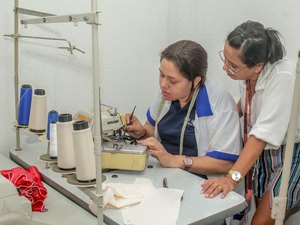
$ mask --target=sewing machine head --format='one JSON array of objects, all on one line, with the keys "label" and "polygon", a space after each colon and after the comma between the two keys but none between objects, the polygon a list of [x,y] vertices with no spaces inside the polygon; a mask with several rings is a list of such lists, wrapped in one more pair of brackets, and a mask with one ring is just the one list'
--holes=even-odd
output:
[{"label": "sewing machine head", "polygon": [[[102,112],[102,138],[105,144],[102,146],[104,146],[110,150],[127,150],[135,151],[138,146],[137,142],[135,138],[125,133],[123,129],[122,129],[125,124],[125,120],[124,116],[120,114],[115,111],[111,112]],[[141,149],[145,150],[145,148],[141,146]],[[110,143],[105,143],[105,142],[109,142]]]},{"label": "sewing machine head", "polygon": [[125,120],[124,116],[117,112],[116,108],[112,108],[108,110],[102,110],[101,113],[102,136],[119,136],[122,130],[122,128],[125,124]]},{"label": "sewing machine head", "polygon": [[[104,142],[108,142],[112,143],[112,148],[116,150],[121,150],[125,145],[127,149],[134,146],[135,145],[137,145],[136,140],[136,139],[132,137],[125,133],[123,129],[122,129],[126,123],[124,115],[118,113],[116,108],[114,107],[109,107],[105,105],[103,105],[107,107],[101,110],[101,133],[103,141]],[[77,120],[84,120],[88,122],[90,126],[91,127],[92,127],[93,121],[93,117],[92,113],[85,112],[81,111],[79,111],[75,116],[76,121]]]},{"label": "sewing machine head", "polygon": [[[108,137],[117,136],[121,133],[122,128],[125,124],[125,120],[124,116],[117,112],[117,109],[113,107],[109,107],[111,108],[101,110],[101,122],[102,136]],[[77,120],[83,120],[88,122],[90,127],[92,128],[94,123],[94,120],[93,113],[85,111],[79,111],[75,114],[74,119]]]}]

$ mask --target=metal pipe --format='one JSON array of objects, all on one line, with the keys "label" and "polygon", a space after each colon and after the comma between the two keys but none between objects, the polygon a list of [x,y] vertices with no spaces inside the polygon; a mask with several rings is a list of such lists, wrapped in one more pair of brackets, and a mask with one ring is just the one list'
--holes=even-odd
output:
[{"label": "metal pipe", "polygon": [[290,119],[289,124],[287,136],[287,142],[285,150],[285,156],[284,160],[282,176],[281,181],[279,196],[274,199],[273,207],[272,212],[272,217],[276,219],[275,225],[282,225],[284,221],[286,209],[287,197],[287,193],[290,174],[290,170],[292,162],[292,158],[294,149],[295,140],[297,124],[297,120],[299,111],[300,99],[300,50],[298,56],[298,60],[297,64],[295,81],[294,88],[294,92]]},{"label": "metal pipe", "polygon": [[91,0],[91,7],[94,14],[95,19],[93,20],[97,22],[92,24],[92,46],[93,52],[92,50],[93,58],[93,86],[94,108],[95,123],[94,132],[94,137],[95,143],[94,147],[96,168],[96,197],[97,213],[98,225],[103,225],[103,204],[102,181],[102,166],[101,162],[102,140],[100,128],[100,99],[100,88],[99,82],[100,78],[99,69],[99,56],[98,33],[98,28],[97,21],[98,23],[97,6],[97,0]]},{"label": "metal pipe", "polygon": [[[15,98],[15,113],[16,121],[18,121],[18,113],[19,93],[19,41],[18,39],[14,39],[14,78]],[[19,0],[15,0],[14,3],[14,34],[16,34],[16,36],[19,32],[19,26],[18,21],[19,17],[17,9],[19,5]],[[20,127],[16,126],[16,150],[19,151],[21,150],[20,143]]]},{"label": "metal pipe", "polygon": [[51,40],[60,41],[64,41],[68,43],[68,47],[58,47],[60,48],[64,48],[68,50],[72,54],[73,54],[73,50],[77,50],[83,53],[85,53],[85,52],[77,48],[71,44],[71,42],[66,39],[62,38],[45,37],[35,36],[31,36],[15,34],[10,34],[12,35],[4,35],[5,37],[9,37],[17,39],[20,38],[38,39],[45,40]]},{"label": "metal pipe", "polygon": [[16,10],[18,14],[29,15],[41,17],[51,16],[55,16],[55,14],[53,14],[42,12],[32,10],[21,8],[15,8],[15,10]]}]

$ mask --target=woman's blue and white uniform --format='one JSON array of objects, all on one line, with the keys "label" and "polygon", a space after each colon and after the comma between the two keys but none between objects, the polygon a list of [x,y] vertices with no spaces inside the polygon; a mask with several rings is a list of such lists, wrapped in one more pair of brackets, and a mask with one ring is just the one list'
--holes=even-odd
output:
[{"label": "woman's blue and white uniform", "polygon": [[[235,162],[237,159],[242,148],[240,125],[236,104],[233,98],[225,89],[209,80],[206,80],[204,85],[201,88],[196,98],[195,104],[191,114],[189,120],[185,133],[183,148],[183,155],[194,156],[209,156],[213,158]],[[161,103],[162,98],[160,92],[154,100],[147,113],[147,119],[150,124],[155,127],[155,137],[159,139],[169,153],[174,154],[179,154],[179,150],[180,134],[182,126],[188,106],[181,108],[176,101],[165,101],[163,105]],[[157,119],[157,116],[160,107],[162,107],[161,113]],[[158,120],[158,126],[155,125]]]}]

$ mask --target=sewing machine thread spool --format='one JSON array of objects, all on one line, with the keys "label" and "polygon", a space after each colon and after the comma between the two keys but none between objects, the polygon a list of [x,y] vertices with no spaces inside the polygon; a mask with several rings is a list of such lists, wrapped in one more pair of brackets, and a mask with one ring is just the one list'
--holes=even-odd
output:
[{"label": "sewing machine thread spool", "polygon": [[46,131],[47,121],[47,98],[45,94],[45,90],[43,89],[35,89],[32,98],[30,113],[29,122],[29,127],[30,131],[37,133],[42,133]]},{"label": "sewing machine thread spool", "polygon": [[30,110],[31,106],[32,94],[32,89],[31,85],[27,84],[24,84],[21,86],[20,95],[19,109],[18,116],[18,124],[20,125],[27,126],[29,122]]},{"label": "sewing machine thread spool", "polygon": [[88,123],[86,121],[80,120],[82,121],[77,121],[73,123],[73,140],[75,156],[76,164],[76,177],[78,181],[83,182],[91,182],[95,180],[96,178],[96,168],[95,163],[94,146],[92,134],[91,130],[89,127]]},{"label": "sewing machine thread spool", "polygon": [[53,121],[52,123],[51,121],[50,128],[50,145],[49,154],[51,159],[56,159],[57,157],[57,125],[55,121]]},{"label": "sewing machine thread spool", "polygon": [[63,170],[74,170],[76,165],[75,162],[74,150],[73,143],[73,138],[72,133],[73,129],[72,124],[73,124],[72,115],[67,113],[65,114],[59,114],[58,118],[57,127],[57,157],[58,167]]},{"label": "sewing machine thread spool", "polygon": [[50,140],[50,124],[52,123],[56,123],[58,120],[58,112],[54,110],[52,110],[48,113],[48,117],[47,130],[47,139]]}]

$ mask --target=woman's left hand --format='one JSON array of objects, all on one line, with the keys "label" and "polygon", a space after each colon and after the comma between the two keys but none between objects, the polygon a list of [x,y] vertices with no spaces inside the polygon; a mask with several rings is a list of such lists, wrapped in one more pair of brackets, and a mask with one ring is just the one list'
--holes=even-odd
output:
[{"label": "woman's left hand", "polygon": [[227,194],[235,188],[237,184],[234,184],[229,178],[225,176],[226,177],[211,178],[202,183],[201,187],[202,187],[201,193],[204,194],[206,198],[212,198],[221,193],[221,198],[225,198]]},{"label": "woman's left hand", "polygon": [[172,154],[168,153],[161,143],[155,138],[154,137],[150,137],[148,138],[143,140],[139,140],[138,143],[145,146],[148,146],[149,151],[150,155],[158,159],[160,163],[163,167],[174,167],[173,164],[174,164],[174,160],[172,160],[173,156]]}]

